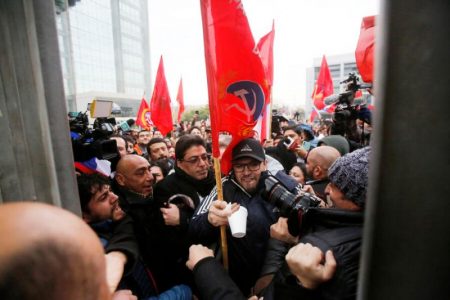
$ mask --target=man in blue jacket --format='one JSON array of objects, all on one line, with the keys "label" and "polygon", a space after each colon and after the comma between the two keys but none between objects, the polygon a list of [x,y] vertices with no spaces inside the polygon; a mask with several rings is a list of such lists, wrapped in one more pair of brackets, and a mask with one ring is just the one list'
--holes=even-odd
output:
[{"label": "man in blue jacket", "polygon": [[[242,206],[246,208],[248,212],[246,234],[243,238],[232,237],[229,227],[227,229],[229,260],[229,273],[234,282],[238,285],[244,295],[249,295],[252,288],[259,277],[263,266],[268,242],[270,237],[270,226],[277,221],[278,215],[273,205],[263,199],[262,193],[265,189],[264,180],[269,174],[266,170],[267,165],[263,148],[257,140],[250,138],[242,141],[232,149],[232,171],[223,181],[223,187],[224,201],[217,200],[217,192],[216,188],[205,198],[197,208],[192,219],[189,230],[193,242],[207,245],[217,241],[219,234],[219,226],[228,225],[228,216]],[[292,192],[296,194],[301,190],[297,182],[283,172],[278,172],[275,176]],[[226,203],[232,203],[231,212],[227,207]]]}]

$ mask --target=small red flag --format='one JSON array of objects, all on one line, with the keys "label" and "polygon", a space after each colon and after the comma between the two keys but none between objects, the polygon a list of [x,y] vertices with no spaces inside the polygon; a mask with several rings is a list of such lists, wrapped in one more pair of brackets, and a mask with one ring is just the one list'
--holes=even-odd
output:
[{"label": "small red flag", "polygon": [[142,128],[145,129],[149,130],[152,126],[151,115],[150,109],[144,97],[143,96],[137,115],[136,120],[136,124]]},{"label": "small red flag", "polygon": [[[325,106],[324,102],[324,98],[332,94],[334,90],[332,78],[329,69],[326,59],[325,54],[322,59],[321,65],[318,77],[314,89],[312,96],[313,103],[313,107],[317,110],[322,110]],[[311,114],[310,119],[312,122],[315,116],[316,116],[317,112],[313,109]]]},{"label": "small red flag", "polygon": [[221,161],[221,171],[226,174],[231,168],[231,149],[241,140],[254,135],[254,127],[269,100],[269,87],[265,75],[265,70],[255,44],[241,1],[205,0],[201,0],[201,7],[208,86],[213,152],[213,157],[219,157],[218,137],[220,132],[227,132],[232,135],[232,141],[223,154]]},{"label": "small red flag", "polygon": [[180,81],[178,90],[176,98],[176,102],[177,101],[179,105],[177,121],[179,124],[181,121],[181,117],[185,109],[184,102],[183,93],[182,78],[180,78]]},{"label": "small red flag", "polygon": [[270,113],[271,91],[273,83],[273,49],[275,32],[274,25],[274,20],[272,26],[272,30],[261,38],[258,43],[257,46],[261,60],[265,69],[266,79],[268,80],[269,88],[269,100],[263,111],[263,113],[256,127],[259,134],[259,138],[262,143],[265,140],[270,137],[270,130],[271,124],[270,117]]},{"label": "small red flag", "polygon": [[273,84],[273,50],[275,31],[274,26],[274,22],[273,20],[272,30],[261,38],[258,43],[257,46],[263,64],[266,72],[266,77],[269,82],[269,85],[272,86]]},{"label": "small red flag", "polygon": [[154,124],[157,128],[162,134],[164,136],[172,130],[173,126],[171,108],[171,101],[164,72],[163,59],[161,55],[160,62],[158,68],[153,92],[150,104],[151,110],[151,117]]},{"label": "small red flag", "polygon": [[375,16],[369,16],[363,18],[361,26],[360,34],[355,53],[355,57],[357,66],[360,74],[363,81],[367,83],[372,83],[374,74],[373,70],[374,62],[375,38]]}]

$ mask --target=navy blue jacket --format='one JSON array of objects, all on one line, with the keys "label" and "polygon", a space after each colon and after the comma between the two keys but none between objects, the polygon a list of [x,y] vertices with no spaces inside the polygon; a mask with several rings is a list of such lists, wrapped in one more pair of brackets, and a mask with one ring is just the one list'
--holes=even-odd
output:
[{"label": "navy blue jacket", "polygon": [[[276,222],[278,218],[278,213],[273,205],[263,199],[262,193],[264,189],[264,179],[268,173],[263,171],[256,193],[252,194],[247,193],[237,182],[233,175],[223,178],[223,186],[224,200],[232,203],[236,202],[247,209],[248,213],[247,222],[246,236],[242,238],[233,238],[228,226],[227,233],[229,261],[229,274],[245,295],[249,294],[251,288],[259,277],[264,262],[266,251],[268,241],[270,237],[270,226]],[[193,242],[208,245],[217,241],[220,236],[220,232],[219,227],[215,227],[210,224],[208,220],[208,211],[212,201],[217,200],[217,191],[215,187],[208,197],[207,196],[197,208],[191,221],[189,228],[190,237]],[[299,191],[300,187],[294,179],[282,172],[278,172],[276,176],[291,192],[296,193]]]}]

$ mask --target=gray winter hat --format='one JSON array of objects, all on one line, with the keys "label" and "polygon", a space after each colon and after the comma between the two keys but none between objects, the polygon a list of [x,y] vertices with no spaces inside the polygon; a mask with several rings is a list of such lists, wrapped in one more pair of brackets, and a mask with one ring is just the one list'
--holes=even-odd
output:
[{"label": "gray winter hat", "polygon": [[370,146],[356,150],[337,159],[329,169],[328,174],[329,180],[343,192],[346,198],[352,201],[360,207],[364,209],[368,183],[368,170],[369,166]]}]

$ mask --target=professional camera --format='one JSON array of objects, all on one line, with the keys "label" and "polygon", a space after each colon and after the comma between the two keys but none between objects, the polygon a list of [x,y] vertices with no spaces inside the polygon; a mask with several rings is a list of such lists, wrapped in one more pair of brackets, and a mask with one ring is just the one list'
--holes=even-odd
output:
[{"label": "professional camera", "polygon": [[83,162],[95,157],[99,159],[104,159],[110,161],[113,171],[119,158],[116,142],[115,140],[109,140],[109,138],[114,132],[113,126],[115,123],[115,119],[111,118],[97,118],[94,123],[93,129],[89,129],[89,120],[86,112],[84,113],[80,112],[78,113],[69,113],[69,123],[72,139],[72,147],[74,155],[74,160],[77,162]]},{"label": "professional camera", "polygon": [[303,215],[306,214],[311,207],[316,207],[321,203],[321,199],[314,195],[305,192],[301,192],[296,195],[292,193],[275,177],[271,175],[264,179],[265,189],[263,196],[264,199],[278,208],[280,212],[280,216],[288,218],[288,228],[291,235],[298,236],[300,231],[301,223]]},{"label": "professional camera", "polygon": [[360,119],[369,124],[371,124],[370,113],[368,110],[364,101],[356,101],[355,95],[358,90],[371,88],[372,84],[359,84],[359,78],[353,73],[349,73],[349,77],[340,83],[345,85],[345,91],[337,95],[332,95],[324,99],[325,106],[326,105],[336,104],[335,110],[332,116],[332,121],[330,133],[336,135],[341,135],[356,143],[363,143],[363,133],[359,132],[356,123],[356,119]]}]

